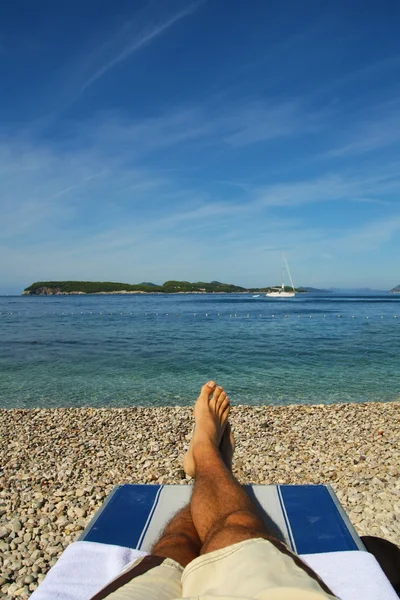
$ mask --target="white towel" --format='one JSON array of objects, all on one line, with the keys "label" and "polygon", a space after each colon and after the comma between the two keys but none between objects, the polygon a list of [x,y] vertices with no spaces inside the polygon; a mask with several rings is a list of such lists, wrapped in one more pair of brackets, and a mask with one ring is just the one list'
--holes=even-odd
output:
[{"label": "white towel", "polygon": [[[114,578],[130,563],[137,558],[148,554],[137,550],[90,542],[75,542],[68,546],[58,561],[51,569],[42,583],[32,595],[30,600],[88,600]],[[360,551],[349,551],[306,555],[300,556],[326,583],[340,600],[398,600],[397,596],[373,555]]]},{"label": "white towel", "polygon": [[31,596],[31,600],[88,600],[114,578],[131,562],[137,558],[149,553],[122,547],[91,542],[78,541],[69,545],[56,563],[50,570],[43,581]]},{"label": "white towel", "polygon": [[300,555],[301,557],[321,578],[340,600],[398,600],[398,596],[374,556],[366,551],[346,551],[340,552]]}]

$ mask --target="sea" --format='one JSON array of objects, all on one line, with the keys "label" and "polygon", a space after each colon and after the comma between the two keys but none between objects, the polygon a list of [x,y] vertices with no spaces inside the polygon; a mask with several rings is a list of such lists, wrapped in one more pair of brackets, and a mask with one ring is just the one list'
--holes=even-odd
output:
[{"label": "sea", "polygon": [[355,295],[299,293],[294,299],[270,299],[261,294],[257,299],[248,294],[116,295],[60,296],[0,296],[0,408],[166,406],[189,405],[194,401],[201,385],[212,378],[226,388],[233,405],[264,405],[325,404],[344,402],[394,401],[400,399],[400,294]]}]

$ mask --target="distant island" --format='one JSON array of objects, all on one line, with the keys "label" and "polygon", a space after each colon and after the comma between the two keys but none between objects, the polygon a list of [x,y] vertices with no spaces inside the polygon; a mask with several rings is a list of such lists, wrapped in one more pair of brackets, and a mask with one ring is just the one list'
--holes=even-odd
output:
[{"label": "distant island", "polygon": [[[23,295],[70,295],[93,294],[125,294],[172,293],[176,294],[181,293],[194,293],[198,294],[207,293],[245,293],[266,292],[274,289],[273,287],[257,288],[252,288],[248,289],[240,286],[213,281],[209,283],[205,282],[192,282],[170,280],[161,285],[157,285],[149,282],[144,282],[137,284],[110,282],[66,281],[46,281],[36,282],[32,284],[24,290]],[[299,288],[294,290],[299,293],[307,293],[307,288]],[[285,286],[285,290],[291,291],[291,288]]]},{"label": "distant island", "polygon": [[322,289],[311,287],[301,287],[296,289],[297,292],[307,292],[323,294],[330,294],[334,293],[333,290],[326,289]]},{"label": "distant island", "polygon": [[400,293],[400,284],[398,285],[392,289],[391,288],[390,293]]}]

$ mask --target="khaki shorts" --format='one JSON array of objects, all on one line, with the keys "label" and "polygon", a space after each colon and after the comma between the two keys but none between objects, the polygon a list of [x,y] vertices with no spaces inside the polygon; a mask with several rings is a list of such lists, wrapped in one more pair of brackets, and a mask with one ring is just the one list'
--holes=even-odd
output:
[{"label": "khaki shorts", "polygon": [[183,598],[194,600],[205,599],[246,600],[254,599],[263,600],[323,600],[335,598],[323,591],[319,584],[297,565],[292,557],[280,551],[269,541],[262,539],[250,539],[198,557],[184,568],[173,560],[149,555],[136,561],[127,567],[121,575],[95,596],[93,600],[105,599],[110,600],[175,600]]}]

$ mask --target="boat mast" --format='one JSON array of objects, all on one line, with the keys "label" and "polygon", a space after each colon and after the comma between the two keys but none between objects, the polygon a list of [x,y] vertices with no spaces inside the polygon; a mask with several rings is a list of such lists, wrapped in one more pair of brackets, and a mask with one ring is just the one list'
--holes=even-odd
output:
[{"label": "boat mast", "polygon": [[294,293],[295,291],[294,285],[292,280],[290,271],[286,258],[285,254],[284,257],[284,259],[288,273],[291,284],[293,291]]}]

